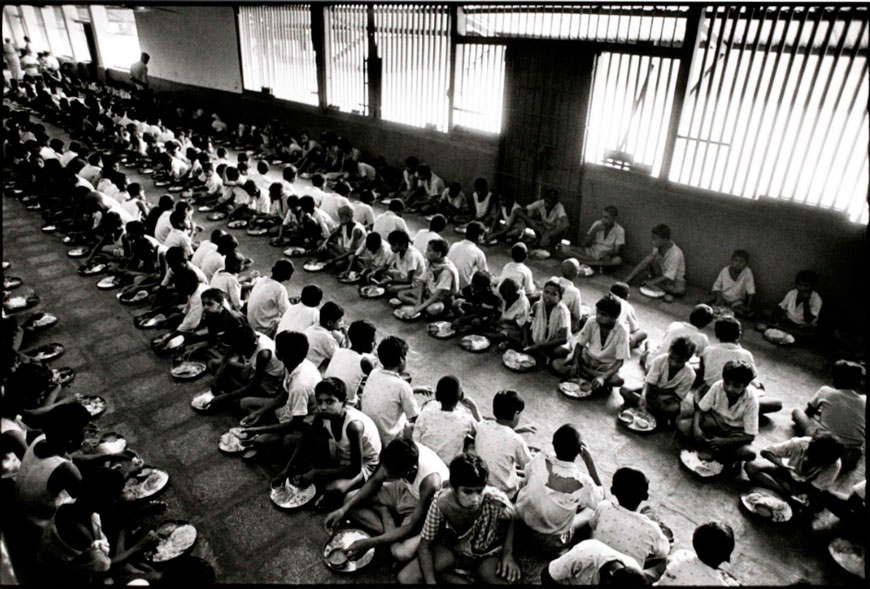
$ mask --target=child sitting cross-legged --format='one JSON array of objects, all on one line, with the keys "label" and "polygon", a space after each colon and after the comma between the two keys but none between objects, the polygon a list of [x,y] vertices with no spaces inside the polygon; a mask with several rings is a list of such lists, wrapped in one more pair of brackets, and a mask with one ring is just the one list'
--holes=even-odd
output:
[{"label": "child sitting cross-legged", "polygon": [[378,431],[373,421],[362,412],[346,405],[346,392],[344,383],[337,378],[329,377],[317,383],[315,388],[316,412],[311,427],[296,446],[285,470],[292,484],[302,488],[315,484],[324,494],[319,503],[325,506],[340,504],[348,491],[362,486],[371,476],[378,465],[382,446]]},{"label": "child sitting cross-legged", "polygon": [[454,300],[453,311],[458,317],[453,322],[452,327],[462,334],[468,331],[479,333],[493,330],[493,324],[498,318],[501,301],[498,295],[493,292],[491,275],[485,271],[477,271],[472,275],[470,283],[462,289],[458,298]]},{"label": "child sitting cross-legged", "polygon": [[649,361],[660,355],[667,354],[673,340],[679,337],[687,337],[695,344],[695,355],[700,356],[709,344],[708,337],[702,331],[714,318],[713,310],[709,305],[699,304],[694,307],[690,313],[688,322],[682,321],[676,321],[669,324],[660,343],[654,351],[645,351],[641,354],[640,363],[645,370]]},{"label": "child sitting cross-legged", "polygon": [[545,362],[553,361],[559,361],[570,354],[569,341],[571,322],[569,311],[562,301],[563,287],[561,283],[557,278],[553,277],[545,283],[541,297],[533,306],[531,312],[531,320],[524,325],[525,352],[534,355]]},{"label": "child sitting cross-legged", "polygon": [[307,358],[322,371],[339,348],[346,346],[347,340],[346,328],[341,324],[344,316],[344,310],[336,303],[329,301],[322,306],[319,313],[319,320],[318,324],[310,326],[303,331],[309,341],[309,350]]},{"label": "child sitting cross-legged", "polygon": [[730,307],[737,316],[750,316],[752,311],[752,305],[755,294],[755,286],[753,273],[749,265],[749,253],[739,248],[732,253],[730,264],[722,269],[712,287],[712,296],[708,302],[719,307],[725,306]]},{"label": "child sitting cross-legged", "polygon": [[540,295],[537,291],[537,285],[535,284],[531,270],[525,263],[528,255],[528,247],[523,243],[516,243],[511,248],[511,256],[513,261],[505,264],[498,280],[499,284],[508,278],[513,278],[521,287],[531,302],[535,302]]},{"label": "child sitting cross-legged", "polygon": [[621,303],[611,294],[607,294],[596,303],[596,316],[585,323],[579,334],[571,357],[554,361],[552,368],[557,374],[591,380],[593,392],[624,385],[624,381],[619,375],[619,370],[630,356],[627,327],[617,321],[621,311]]},{"label": "child sitting cross-legged", "polygon": [[665,571],[654,586],[733,586],[733,581],[725,578],[719,568],[722,563],[729,561],[735,545],[733,529],[728,525],[717,521],[712,521],[696,526],[692,539],[693,551],[686,549],[676,550],[668,556]]},{"label": "child sitting cross-legged", "polygon": [[546,586],[571,585],[606,585],[632,587],[646,585],[646,579],[639,565],[633,558],[618,551],[597,540],[589,539],[577,544],[570,550],[544,567],[541,572],[541,585]]},{"label": "child sitting cross-legged", "polygon": [[770,322],[776,325],[781,325],[785,330],[804,337],[813,335],[817,331],[820,312],[822,307],[822,299],[816,289],[818,281],[818,275],[811,270],[802,270],[797,273],[795,280],[795,288],[789,291],[780,303],[770,314]]},{"label": "child sitting cross-legged", "polygon": [[428,317],[437,317],[449,311],[453,298],[459,291],[459,275],[455,265],[447,256],[449,249],[448,243],[442,239],[434,239],[429,242],[426,254],[427,262],[425,281],[413,288],[398,291],[398,298],[404,302],[413,305],[410,316],[425,311]]},{"label": "child sitting cross-legged", "polygon": [[495,328],[495,333],[484,334],[492,340],[500,342],[499,347],[520,347],[523,343],[526,324],[530,321],[531,306],[528,299],[517,282],[513,278],[508,278],[500,283],[498,287],[499,296],[501,300],[500,311]]},{"label": "child sitting cross-legged", "polygon": [[312,284],[308,284],[301,290],[299,302],[290,304],[287,309],[282,315],[277,327],[277,333],[288,331],[304,332],[310,327],[318,324],[320,319],[320,313],[319,306],[322,300],[323,294],[321,289],[316,285]]},{"label": "child sitting cross-legged", "polygon": [[357,320],[350,325],[347,331],[347,337],[350,343],[350,348],[338,348],[333,354],[324,373],[324,377],[337,377],[345,383],[348,394],[347,404],[358,409],[360,404],[359,393],[365,379],[377,363],[377,360],[372,353],[375,344],[376,328],[372,323],[362,320]]},{"label": "child sitting cross-legged", "polygon": [[[425,403],[414,425],[413,440],[430,448],[446,463],[450,463],[454,458],[467,450],[468,443],[474,438],[481,417],[475,401],[465,395],[458,378],[454,376],[445,376],[438,381],[435,392],[435,402]],[[459,407],[460,402],[464,407]]]},{"label": "child sitting cross-legged", "polygon": [[424,522],[418,554],[397,576],[401,584],[434,584],[440,580],[446,582],[457,580],[457,574],[450,571],[458,568],[471,570],[476,581],[485,584],[512,583],[520,579],[521,570],[513,558],[515,518],[515,510],[508,499],[501,491],[488,485],[488,468],[481,458],[472,454],[463,454],[452,461],[449,468],[449,486],[438,491],[433,498]]},{"label": "child sitting cross-legged", "polygon": [[726,363],[722,371],[722,380],[716,382],[696,404],[692,417],[682,417],[677,424],[679,431],[703,450],[712,454],[714,458],[734,470],[741,460],[754,460],[755,454],[750,445],[758,433],[759,404],[754,389],[750,384],[755,379],[755,369],[746,360],[732,361]]},{"label": "child sitting cross-legged", "polygon": [[336,270],[343,271],[348,265],[347,258],[357,252],[364,243],[367,231],[357,222],[353,218],[353,209],[349,206],[343,206],[338,209],[339,224],[318,247],[317,251],[320,258],[327,262],[327,264]]},{"label": "child sitting cross-legged", "polygon": [[618,321],[626,325],[629,333],[629,343],[630,349],[634,349],[641,345],[648,337],[646,331],[641,329],[633,306],[627,301],[630,297],[630,289],[629,285],[623,282],[615,282],[610,289],[610,293],[617,297],[621,305],[621,312]]},{"label": "child sitting cross-legged", "polygon": [[386,262],[373,270],[369,276],[370,281],[385,287],[387,291],[394,294],[413,287],[416,281],[420,281],[426,270],[426,261],[424,255],[410,245],[410,239],[406,231],[398,229],[389,233],[387,240],[391,250]]},{"label": "child sitting cross-legged", "polygon": [[831,433],[817,432],[811,436],[798,437],[768,446],[760,451],[760,458],[746,464],[744,468],[750,480],[764,487],[774,490],[796,506],[805,506],[818,504],[821,492],[832,489],[842,467],[840,460],[845,448]]},{"label": "child sitting cross-legged", "polygon": [[487,420],[481,421],[478,425],[473,451],[484,460],[491,474],[491,484],[502,491],[510,498],[514,498],[519,488],[519,479],[518,470],[523,470],[532,458],[527,443],[519,434],[523,432],[535,431],[535,427],[527,426],[518,427],[521,414],[525,406],[522,396],[514,390],[503,390],[496,393],[491,404],[495,421]]},{"label": "child sitting cross-legged", "polygon": [[678,417],[691,415],[694,401],[691,391],[695,377],[695,372],[688,363],[694,352],[694,345],[688,338],[680,337],[672,342],[668,354],[656,357],[650,364],[642,390],[623,387],[620,391],[626,405],[646,408],[658,419],[673,423]]},{"label": "child sitting cross-legged", "polygon": [[[540,453],[526,466],[526,476],[517,498],[517,511],[524,525],[520,527],[533,545],[545,551],[560,550],[570,545],[576,533],[587,526],[598,504],[605,496],[591,455],[578,430],[573,425],[567,424],[558,428],[551,439],[555,454]],[[578,455],[584,459],[589,475],[580,472],[575,461]]]},{"label": "child sitting cross-legged", "polygon": [[359,273],[361,282],[368,282],[371,275],[378,269],[386,265],[390,255],[385,246],[382,238],[380,234],[375,232],[370,232],[366,236],[363,244],[349,257],[347,269],[339,275],[340,279],[348,277],[351,272],[355,272]]},{"label": "child sitting cross-legged", "polygon": [[404,339],[394,336],[388,336],[378,344],[377,353],[381,367],[376,368],[369,374],[362,393],[361,409],[375,421],[383,443],[387,444],[395,438],[405,437],[406,424],[417,420],[419,408],[410,384],[401,376],[405,368],[409,348]]},{"label": "child sitting cross-legged", "polygon": [[618,503],[606,499],[599,503],[590,522],[591,538],[602,542],[611,548],[632,558],[644,569],[652,569],[648,574],[658,576],[655,571],[663,568],[663,558],[669,553],[669,542],[658,523],[646,515],[637,511],[640,504],[648,499],[649,481],[644,473],[634,468],[621,467],[613,475],[610,491]]},{"label": "child sitting cross-legged", "polygon": [[377,533],[370,538],[358,540],[347,548],[348,557],[352,559],[364,554],[369,548],[385,545],[389,546],[392,556],[400,563],[406,563],[415,557],[420,543],[420,534],[433,497],[449,479],[448,467],[434,452],[423,444],[403,439],[392,440],[382,451],[378,468],[359,490],[349,492],[343,506],[327,515],[325,521],[326,528],[331,528],[347,517]]}]

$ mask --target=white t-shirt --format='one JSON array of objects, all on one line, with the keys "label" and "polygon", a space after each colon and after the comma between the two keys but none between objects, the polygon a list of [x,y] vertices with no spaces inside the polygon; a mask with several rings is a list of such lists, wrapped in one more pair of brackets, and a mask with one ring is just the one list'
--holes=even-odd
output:
[{"label": "white t-shirt", "polygon": [[155,225],[154,237],[162,244],[163,244],[172,228],[169,218],[173,211],[172,209],[162,212]]},{"label": "white t-shirt", "polygon": [[210,282],[211,287],[220,290],[226,294],[230,302],[235,309],[240,309],[242,305],[241,292],[241,286],[236,275],[222,269],[215,273]]},{"label": "white t-shirt", "polygon": [[426,229],[420,229],[413,238],[413,245],[421,254],[425,254],[428,247],[428,243],[432,240],[438,238],[443,238],[443,236],[437,232]]},{"label": "white t-shirt", "polygon": [[402,256],[396,252],[390,252],[387,264],[390,269],[398,272],[403,278],[407,278],[410,272],[413,271],[415,279],[420,279],[426,270],[426,261],[422,254],[414,248],[408,247]]},{"label": "white t-shirt", "polygon": [[301,302],[298,302],[289,306],[282,316],[277,329],[277,333],[288,331],[304,332],[310,327],[318,324],[320,315],[319,308],[307,306]]},{"label": "white t-shirt", "polygon": [[591,529],[591,537],[632,558],[638,563],[642,563],[651,558],[661,558],[667,555],[669,550],[669,542],[658,524],[642,514],[625,508],[608,500],[603,500],[598,506],[590,523]]},{"label": "white t-shirt", "polygon": [[451,411],[443,411],[439,402],[430,402],[425,405],[415,423],[413,433],[413,440],[430,448],[443,460],[445,464],[449,464],[455,457],[463,452],[465,438],[474,436],[477,430],[477,423],[468,411],[458,407]]},{"label": "white t-shirt", "polygon": [[653,585],[658,586],[730,586],[719,570],[713,568],[701,561],[693,551],[685,549],[679,549],[668,556],[666,569],[662,575]]},{"label": "white t-shirt", "polygon": [[733,360],[735,361],[744,360],[754,366],[754,359],[751,352],[743,348],[738,343],[726,343],[720,342],[706,347],[701,357],[704,368],[704,381],[707,385],[711,385],[715,382],[722,379],[722,371],[726,363]]},{"label": "white t-shirt", "polygon": [[719,380],[711,386],[709,390],[697,404],[699,410],[705,412],[713,412],[727,425],[733,428],[740,428],[748,435],[754,436],[758,434],[758,427],[759,405],[754,389],[751,385],[747,387],[745,393],[731,406],[723,385],[723,381]]},{"label": "white t-shirt", "polygon": [[213,250],[205,254],[202,260],[200,267],[209,280],[220,270],[225,267],[225,256],[217,251],[217,247]]},{"label": "white t-shirt", "polygon": [[644,382],[657,387],[674,390],[675,394],[682,400],[689,394],[695,379],[695,373],[692,367],[687,363],[671,378],[669,378],[669,359],[666,353],[652,360],[648,367],[648,371]]},{"label": "white t-shirt", "polygon": [[709,344],[708,336],[703,333],[696,327],[686,322],[677,321],[669,324],[661,342],[654,352],[651,353],[650,357],[654,357],[663,354],[667,354],[671,343],[676,339],[680,337],[685,337],[691,340],[695,344],[696,348],[695,354],[700,356]]},{"label": "white t-shirt", "polygon": [[464,288],[470,284],[473,274],[477,271],[488,271],[487,261],[484,252],[475,244],[468,239],[464,239],[451,245],[447,258],[451,260],[456,267],[459,277],[459,289]]},{"label": "white t-shirt", "polygon": [[754,277],[751,269],[747,266],[739,273],[737,278],[733,279],[729,271],[730,266],[726,266],[719,274],[712,288],[712,292],[721,292],[725,302],[730,304],[744,301],[747,295],[755,295],[755,290]]},{"label": "white t-shirt", "polygon": [[[356,404],[358,389],[365,375],[361,365],[361,362],[364,356],[358,352],[347,348],[336,349],[324,373],[324,377],[336,377],[343,381],[346,387],[347,397],[348,404]],[[373,366],[377,364],[373,356],[367,355],[371,361]]]},{"label": "white t-shirt", "polygon": [[335,334],[331,331],[318,324],[309,327],[305,329],[304,333],[308,339],[309,349],[307,359],[319,368],[324,362],[330,360],[335,352],[340,346]]},{"label": "white t-shirt", "polygon": [[822,305],[822,300],[818,293],[814,291],[811,294],[809,300],[810,310],[814,317],[812,323],[807,323],[804,319],[804,314],[803,303],[797,305],[797,299],[798,293],[797,289],[790,290],[778,306],[786,311],[789,320],[798,325],[817,325],[819,316]]},{"label": "white t-shirt", "polygon": [[658,248],[653,248],[653,253],[656,261],[660,266],[663,276],[676,282],[685,282],[685,262],[683,252],[676,244],[673,244],[664,254],[660,253]]},{"label": "white t-shirt", "polygon": [[354,214],[352,219],[367,228],[372,226],[375,219],[373,210],[371,206],[365,203],[353,203]]},{"label": "white t-shirt", "polygon": [[190,261],[198,267],[202,268],[202,263],[206,255],[217,250],[217,245],[209,240],[202,240],[199,246],[194,253]]},{"label": "white t-shirt", "polygon": [[536,288],[532,272],[526,264],[521,262],[516,262],[510,261],[503,266],[501,275],[498,280],[499,287],[506,278],[513,278],[524,292],[527,296],[536,293]]},{"label": "white t-shirt", "polygon": [[566,553],[548,564],[548,571],[551,577],[558,583],[562,585],[598,585],[600,581],[600,569],[609,562],[620,561],[627,567],[639,572],[641,568],[633,558],[615,550],[599,540],[589,539],[579,543]]},{"label": "white t-shirt", "polygon": [[373,225],[373,231],[379,233],[386,244],[388,237],[391,232],[395,230],[402,230],[408,233],[408,228],[403,218],[388,210],[375,218]]},{"label": "white t-shirt", "polygon": [[316,407],[315,388],[322,378],[319,371],[309,360],[304,360],[292,371],[284,373],[283,389],[289,394],[286,404],[276,410],[276,415],[280,422],[290,421],[294,417],[312,416]]},{"label": "white t-shirt", "polygon": [[264,277],[255,284],[250,293],[247,305],[247,317],[250,326],[259,332],[267,333],[277,324],[289,305],[288,295],[284,286],[270,277]]},{"label": "white t-shirt", "polygon": [[362,411],[374,420],[378,430],[384,447],[393,440],[401,436],[407,419],[415,419],[419,413],[418,405],[410,385],[402,379],[399,374],[378,367],[372,371],[367,380],[362,395]]},{"label": "white t-shirt", "polygon": [[501,490],[511,498],[515,495],[519,487],[519,478],[517,472],[517,468],[523,469],[531,459],[529,449],[524,439],[511,428],[493,421],[485,420],[478,424],[478,429],[475,439],[475,452],[484,460],[490,471],[489,484]]}]

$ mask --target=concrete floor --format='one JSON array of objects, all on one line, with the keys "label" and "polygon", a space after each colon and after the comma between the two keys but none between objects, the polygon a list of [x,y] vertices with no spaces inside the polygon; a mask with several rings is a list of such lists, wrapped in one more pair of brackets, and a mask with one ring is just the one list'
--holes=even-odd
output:
[{"label": "concrete floor", "polygon": [[[68,349],[53,365],[75,367],[77,374],[71,390],[83,394],[100,394],[109,401],[109,410],[97,420],[103,431],[120,431],[147,462],[170,472],[171,483],[159,498],[170,504],[166,517],[189,519],[201,533],[193,553],[213,563],[220,583],[393,583],[396,577],[387,554],[379,553],[371,567],[353,577],[332,573],[321,561],[320,552],[327,538],[320,513],[309,510],[286,514],[275,509],[268,498],[269,481],[275,468],[268,464],[248,464],[218,452],[217,438],[237,421],[229,415],[203,417],[192,412],[189,399],[209,385],[207,377],[192,383],[176,384],[169,375],[170,362],[151,353],[149,342],[158,332],[136,330],[131,317],[144,309],[120,306],[113,294],[95,289],[96,278],[82,278],[75,273],[79,262],[68,258],[60,237],[40,233],[41,217],[10,198],[3,198],[3,258],[14,263],[8,274],[24,278],[21,290],[34,289],[43,300],[36,310],[53,312],[61,318],[57,325],[26,342],[24,347],[59,341]],[[412,350],[407,364],[416,384],[433,384],[447,372],[457,375],[485,415],[491,414],[491,399],[497,390],[509,387],[522,391],[527,403],[523,421],[538,424],[538,433],[526,435],[530,444],[547,447],[553,431],[564,422],[577,423],[589,445],[606,488],[615,469],[628,465],[642,469],[650,479],[650,503],[675,533],[675,548],[690,547],[693,527],[714,518],[731,524],[738,544],[727,569],[745,585],[785,585],[801,579],[813,584],[851,584],[856,579],[841,571],[804,527],[794,522],[776,525],[751,519],[738,508],[738,491],[747,485],[746,478],[724,482],[703,483],[681,468],[671,433],[638,437],[615,425],[616,399],[583,401],[569,399],[556,392],[557,379],[547,373],[513,374],[503,367],[496,351],[473,355],[460,350],[455,340],[441,341],[427,336],[421,325],[398,322],[385,301],[360,300],[354,287],[341,285],[330,275],[305,273],[301,265],[287,289],[293,297],[307,283],[318,284],[330,299],[345,307],[347,320],[364,317],[378,325],[380,338],[393,333],[407,339]],[[778,349],[750,328],[743,342],[754,354],[768,393],[782,398],[786,409],[763,422],[757,446],[791,437],[789,410],[802,406],[826,379],[825,358],[804,349]],[[633,291],[638,317],[654,343],[671,320],[686,318],[693,300],[669,304],[647,300]],[[251,237],[235,231],[243,252],[256,261],[252,268],[265,274],[281,253],[264,238]],[[586,305],[593,306],[614,279],[599,275],[577,281]],[[537,583],[543,560],[527,555],[521,544],[518,549],[524,583]],[[530,262],[538,281],[558,271],[558,260]],[[498,271],[509,258],[503,247],[486,248],[491,270]],[[142,182],[152,203],[161,194],[149,180],[127,172],[131,181]],[[623,374],[638,381],[643,377],[635,355]],[[205,237],[216,225],[197,212],[197,221],[205,226]],[[423,225],[419,216],[408,218],[412,233]],[[48,125],[50,134],[69,141],[65,133]],[[864,475],[863,467],[849,479]]]}]

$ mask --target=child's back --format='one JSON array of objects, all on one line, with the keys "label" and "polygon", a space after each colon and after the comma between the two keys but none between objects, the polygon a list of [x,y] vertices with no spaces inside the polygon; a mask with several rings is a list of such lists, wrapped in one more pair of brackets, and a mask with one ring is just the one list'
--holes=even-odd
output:
[{"label": "child's back", "polygon": [[477,431],[477,423],[468,411],[461,407],[454,407],[450,409],[443,409],[440,403],[430,402],[424,406],[414,425],[413,440],[431,449],[447,464],[464,451],[466,438],[474,436]]},{"label": "child's back", "polygon": [[660,344],[649,357],[653,358],[663,354],[667,354],[671,343],[680,337],[686,337],[695,344],[696,354],[700,356],[709,344],[708,336],[695,326],[688,322],[680,321],[670,323],[667,328]]},{"label": "child's back", "polygon": [[739,343],[733,342],[720,342],[709,345],[701,356],[704,366],[704,382],[709,386],[722,378],[722,369],[728,361],[738,361],[743,360],[747,361],[750,365],[754,366],[754,359],[752,353],[748,350],[744,349]]},{"label": "child's back", "polygon": [[478,426],[475,442],[475,451],[484,461],[490,470],[490,484],[504,492],[509,497],[514,497],[519,487],[519,477],[516,469],[523,469],[531,459],[531,455],[524,439],[509,426],[501,424],[495,421],[483,421]]}]

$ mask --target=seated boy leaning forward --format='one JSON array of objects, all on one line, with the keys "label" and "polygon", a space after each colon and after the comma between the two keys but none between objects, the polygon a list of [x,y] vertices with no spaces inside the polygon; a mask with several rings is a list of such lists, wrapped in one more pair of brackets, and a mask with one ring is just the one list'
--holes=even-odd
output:
[{"label": "seated boy leaning forward", "polygon": [[325,521],[326,528],[332,528],[347,517],[378,534],[373,537],[356,541],[347,549],[348,557],[352,559],[366,552],[369,548],[384,545],[389,546],[392,555],[399,563],[407,563],[415,557],[420,543],[420,534],[433,497],[449,478],[448,468],[434,452],[425,446],[409,440],[395,439],[383,449],[379,466],[359,491],[350,491],[343,506],[327,515]]},{"label": "seated boy leaning forward", "polygon": [[[524,486],[520,489],[517,499],[517,510],[523,524],[521,528],[533,545],[546,551],[561,550],[571,545],[572,541],[579,531],[587,527],[597,505],[605,496],[591,455],[578,430],[572,424],[566,424],[555,431],[552,440],[555,455],[541,453],[527,465]],[[578,455],[583,458],[589,474],[581,473],[575,461]]]},{"label": "seated boy leaning forward", "polygon": [[611,294],[607,294],[596,303],[596,317],[586,322],[578,335],[576,344],[572,353],[568,358],[554,361],[552,368],[556,374],[591,381],[593,391],[609,391],[613,387],[622,386],[625,382],[619,375],[619,371],[630,356],[628,331],[626,326],[618,321],[621,308],[620,302]]},{"label": "seated boy leaning forward", "polygon": [[697,402],[692,416],[680,419],[677,424],[679,431],[699,446],[701,450],[711,453],[715,459],[733,468],[741,461],[755,459],[755,453],[750,446],[758,432],[759,405],[754,389],[750,384],[755,377],[755,370],[747,361],[727,361],[722,372],[722,380],[715,383],[701,400]]},{"label": "seated boy leaning forward", "polygon": [[431,240],[428,244],[426,253],[427,265],[425,280],[414,288],[399,291],[398,295],[399,299],[414,306],[411,315],[425,311],[428,317],[433,318],[444,314],[452,307],[452,299],[459,291],[459,276],[455,265],[447,256],[449,249],[448,243],[440,238]]},{"label": "seated boy leaning forward", "polygon": [[657,418],[671,423],[681,417],[688,417],[693,412],[693,398],[691,391],[695,378],[695,372],[688,363],[695,351],[694,343],[686,337],[680,337],[672,341],[668,354],[659,356],[650,363],[643,387],[641,391],[624,387],[620,391],[626,405],[646,408]]},{"label": "seated boy leaning forward", "polygon": [[816,332],[822,305],[822,299],[816,289],[818,278],[815,272],[808,270],[802,270],[796,274],[794,289],[790,290],[779,304],[770,314],[770,321],[775,324],[781,325],[784,329],[800,336],[811,336]]},{"label": "seated boy leaning forward", "polygon": [[674,297],[684,295],[686,286],[685,277],[685,261],[682,251],[671,239],[671,230],[667,225],[661,224],[652,228],[652,239],[653,251],[639,263],[626,278],[625,282],[631,284],[637,277],[643,277],[642,285],[660,288],[666,292],[664,300],[669,303]]},{"label": "seated boy leaning forward", "polygon": [[552,249],[563,238],[569,227],[569,220],[563,204],[559,202],[560,196],[558,191],[552,188],[545,191],[543,198],[513,212],[503,231],[508,232],[518,220],[522,222],[535,233],[534,246],[545,249]]},{"label": "seated boy leaning forward", "polygon": [[417,557],[400,571],[398,579],[401,584],[434,584],[439,581],[448,582],[459,580],[453,569],[471,570],[476,582],[484,584],[516,583],[522,573],[513,556],[515,520],[515,510],[510,501],[501,491],[487,485],[489,471],[481,458],[472,454],[463,454],[451,461],[449,472],[449,486],[440,489],[432,499],[423,527]]},{"label": "seated boy leaning forward", "polygon": [[565,254],[576,257],[580,263],[595,267],[617,266],[622,264],[622,249],[625,244],[625,232],[623,227],[617,223],[618,209],[611,205],[604,208],[601,218],[593,223],[585,236],[582,247],[567,246],[562,249]]},{"label": "seated boy leaning forward", "polygon": [[692,543],[694,551],[686,549],[678,549],[669,555],[664,573],[654,585],[659,586],[733,586],[734,582],[725,578],[719,567],[723,563],[729,561],[735,545],[733,529],[728,525],[717,521],[712,521],[697,526],[693,534]]},{"label": "seated boy leaning forward", "polygon": [[292,484],[303,489],[314,483],[324,494],[318,502],[328,506],[341,503],[348,491],[362,486],[375,471],[382,447],[378,431],[373,421],[360,411],[346,405],[346,392],[344,383],[337,378],[328,377],[316,384],[315,391],[317,410],[311,427],[304,435],[295,449],[285,470]]},{"label": "seated boy leaning forward", "polygon": [[396,293],[414,287],[421,278],[425,272],[426,264],[423,254],[418,251],[410,245],[410,239],[406,231],[400,230],[394,230],[389,235],[387,240],[392,252],[385,263],[373,271],[370,276],[370,281],[385,287],[389,293]]},{"label": "seated boy leaning forward", "polygon": [[367,231],[357,222],[353,218],[353,209],[349,206],[343,206],[337,211],[340,223],[320,245],[317,250],[319,256],[327,262],[334,270],[343,271],[348,265],[347,259],[358,251],[360,247],[364,245]]},{"label": "seated boy leaning forward", "polygon": [[727,306],[738,316],[748,317],[752,315],[753,300],[756,292],[753,273],[749,265],[749,252],[739,249],[732,253],[730,264],[721,270],[715,281],[711,290],[711,296],[707,303],[720,307]]},{"label": "seated boy leaning forward", "polygon": [[840,472],[841,466],[840,460],[845,448],[833,435],[823,432],[818,432],[812,436],[798,437],[766,447],[760,451],[760,458],[746,464],[744,468],[750,480],[764,487],[772,489],[791,502],[801,506],[818,504],[821,492],[832,488]]},{"label": "seated boy leaning forward", "polygon": [[541,585],[546,586],[569,585],[590,585],[641,586],[646,584],[646,579],[639,565],[633,558],[615,550],[598,540],[589,539],[581,542],[567,552],[544,567],[541,572]]}]

